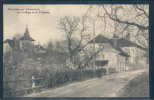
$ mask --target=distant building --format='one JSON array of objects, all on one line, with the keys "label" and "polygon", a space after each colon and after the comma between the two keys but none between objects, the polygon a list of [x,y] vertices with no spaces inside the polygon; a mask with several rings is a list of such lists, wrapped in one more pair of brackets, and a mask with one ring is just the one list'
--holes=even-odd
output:
[{"label": "distant building", "polygon": [[[32,38],[31,37],[29,33],[28,27],[27,26],[24,34],[24,36],[19,39],[19,45],[21,49],[28,49],[28,46],[25,45],[33,46],[34,45],[34,41],[36,41]],[[25,46],[26,46],[26,47],[25,48]]]},{"label": "distant building", "polygon": [[29,31],[27,27],[26,28],[23,38],[22,36],[18,41],[16,38],[13,38],[13,40],[9,39],[6,39],[3,43],[3,49],[4,47],[3,51],[4,53],[8,51],[9,50],[18,49],[22,49],[25,43],[26,44],[34,44],[34,42],[35,40],[30,37]]},{"label": "distant building", "polygon": [[6,39],[3,43],[3,51],[4,53],[9,50],[14,50],[19,48],[19,41],[17,41],[14,37],[13,40],[9,39]]},{"label": "distant building", "polygon": [[3,59],[5,59],[9,62],[12,62],[12,51],[14,50],[18,50],[19,48],[19,43],[14,37],[13,40],[8,39],[3,42]]},{"label": "distant building", "polygon": [[36,41],[30,36],[29,31],[27,26],[26,28],[23,36],[17,40],[16,38],[13,38],[13,40],[9,39],[6,39],[3,43],[3,53],[5,54],[9,52],[11,54],[9,54],[12,59],[12,51],[17,51],[15,52],[19,51],[17,52],[23,52],[25,55],[25,57],[29,57],[33,55],[34,54],[38,54],[45,53],[45,48],[43,48],[40,44],[38,45],[34,45],[34,41]]},{"label": "distant building", "polygon": [[46,52],[46,49],[42,46],[39,44],[35,46],[34,51],[38,54],[42,54]]},{"label": "distant building", "polygon": [[13,44],[15,43],[11,40],[8,39],[4,41],[3,46],[3,53],[8,53],[6,52],[12,51],[12,50],[14,46],[14,44],[12,47],[12,43]]},{"label": "distant building", "polygon": [[[104,48],[101,52],[97,54],[95,64],[98,67],[102,66],[103,67],[108,69],[109,68],[113,68],[117,71],[128,70],[128,68],[127,64],[130,63],[134,64],[137,59],[141,64],[141,62],[144,63],[145,63],[141,56],[142,55],[146,52],[146,49],[142,47],[131,41],[130,40],[130,34],[127,35],[126,38],[120,38],[114,34],[112,39],[109,39],[104,36],[100,34],[96,38],[95,36],[95,40],[96,52],[99,46],[102,46]],[[93,40],[92,40],[88,42],[91,43],[93,43]],[[137,55],[139,55],[138,58],[137,57]]]},{"label": "distant building", "polygon": [[130,63],[142,63],[142,62],[143,58],[142,60],[144,54],[146,53],[145,50],[146,52],[146,48],[143,48],[143,47],[139,45],[134,42],[133,43],[130,39],[130,33],[128,33],[125,38],[119,38],[117,41],[117,46],[119,47],[124,51],[131,56],[129,59],[128,59]]}]

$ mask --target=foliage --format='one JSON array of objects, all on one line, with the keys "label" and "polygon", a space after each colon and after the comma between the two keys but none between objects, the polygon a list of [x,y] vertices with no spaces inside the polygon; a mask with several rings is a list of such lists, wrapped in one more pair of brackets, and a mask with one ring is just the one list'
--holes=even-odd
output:
[{"label": "foliage", "polygon": [[146,48],[148,48],[149,38],[149,31],[148,33],[149,27],[149,5],[139,5],[135,4],[133,5],[91,5],[87,11],[86,15],[90,20],[95,19],[99,20],[101,22],[101,26],[103,30],[101,30],[105,32],[105,33],[109,31],[105,29],[107,29],[112,27],[111,32],[112,33],[114,33],[121,37],[125,37],[124,34],[130,33],[131,35],[131,39],[135,40],[136,39],[138,43]]},{"label": "foliage", "polygon": [[118,95],[121,97],[149,97],[149,77],[148,73],[142,73],[142,74],[138,76],[133,79],[125,86],[121,89]]},{"label": "foliage", "polygon": [[93,70],[95,69],[60,69],[62,70],[58,70],[55,72],[50,72],[50,76],[49,74],[45,76],[46,75],[42,73],[41,72],[40,77],[47,77],[49,78],[45,81],[43,82],[46,82],[42,84],[47,84],[51,87],[53,87],[61,85],[65,83],[77,81],[79,81],[91,78],[98,77],[100,76],[98,75],[105,75],[106,73],[106,69],[99,69],[95,71]]},{"label": "foliage", "polygon": [[[106,69],[98,69],[94,71],[94,69],[60,69],[62,70],[53,71],[49,71],[45,70],[40,72],[35,72],[34,76],[38,76],[34,78],[44,78],[41,80],[36,81],[36,86],[43,86],[42,88],[38,88],[34,89],[30,88],[26,90],[22,90],[23,88],[20,90],[15,92],[5,92],[5,94],[4,95],[8,97],[8,96],[11,97],[18,97],[28,94],[35,92],[39,92],[43,90],[41,89],[47,89],[55,87],[62,85],[66,83],[72,83],[70,82],[80,81],[96,77],[99,77],[103,75],[103,77],[106,73]],[[12,89],[12,91],[15,91],[15,88],[8,88],[10,87],[4,89]],[[21,82],[19,82],[20,84],[21,86]],[[7,94],[9,93],[9,95]],[[19,84],[18,85],[19,87]]]}]

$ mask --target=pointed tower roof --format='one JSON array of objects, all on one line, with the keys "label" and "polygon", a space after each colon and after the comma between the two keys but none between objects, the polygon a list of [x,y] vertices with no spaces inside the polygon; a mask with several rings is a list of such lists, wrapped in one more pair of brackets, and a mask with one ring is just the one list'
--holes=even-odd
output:
[{"label": "pointed tower roof", "polygon": [[35,40],[30,37],[29,31],[27,25],[26,28],[24,35],[20,40],[24,40],[35,41]]}]

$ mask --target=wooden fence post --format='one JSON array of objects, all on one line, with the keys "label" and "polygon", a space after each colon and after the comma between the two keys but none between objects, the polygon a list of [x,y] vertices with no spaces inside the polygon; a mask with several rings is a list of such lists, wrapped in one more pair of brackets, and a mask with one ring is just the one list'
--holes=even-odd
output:
[{"label": "wooden fence post", "polygon": [[35,82],[34,78],[36,77],[32,76],[32,88],[36,87],[35,86]]}]

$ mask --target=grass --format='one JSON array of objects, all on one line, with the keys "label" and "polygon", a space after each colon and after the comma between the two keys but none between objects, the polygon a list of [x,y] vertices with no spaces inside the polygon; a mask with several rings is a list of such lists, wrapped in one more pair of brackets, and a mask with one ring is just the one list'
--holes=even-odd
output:
[{"label": "grass", "polygon": [[120,90],[118,96],[123,97],[149,97],[149,74],[147,73],[142,73],[142,74],[138,76],[133,79],[126,85]]}]

